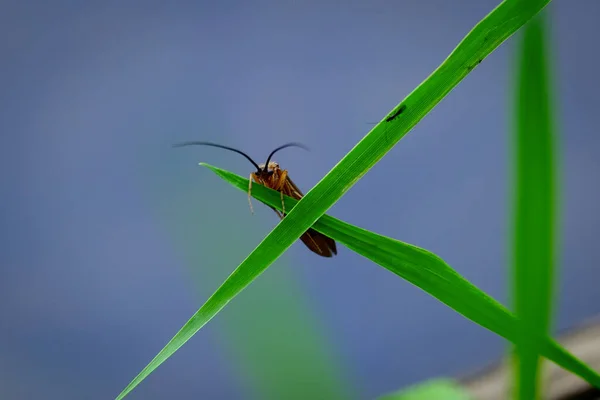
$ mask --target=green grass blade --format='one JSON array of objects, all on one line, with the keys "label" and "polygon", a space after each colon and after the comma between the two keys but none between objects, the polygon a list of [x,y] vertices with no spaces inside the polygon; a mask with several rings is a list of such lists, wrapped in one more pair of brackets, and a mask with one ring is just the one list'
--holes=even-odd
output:
[{"label": "green grass blade", "polygon": [[538,354],[534,337],[549,334],[553,294],[554,268],[557,254],[556,227],[555,153],[554,128],[552,119],[548,57],[548,47],[543,12],[525,26],[519,51],[519,64],[516,95],[516,106],[517,126],[515,138],[515,173],[513,252],[513,286],[516,315],[523,323],[518,333],[520,345],[515,348],[515,376],[516,380],[514,397],[524,400],[541,398],[539,368],[541,360]]},{"label": "green grass blade", "polygon": [[[512,342],[518,341],[519,323],[509,310],[465,279],[438,256],[424,249],[383,236],[349,224],[325,214],[314,224],[313,228],[343,244],[350,249],[378,264],[423,290],[465,317]],[[544,333],[537,334],[530,332],[536,342],[538,351],[552,361],[586,380],[591,384],[600,387],[600,375],[568,352]],[[253,188],[252,195],[264,203],[281,210],[281,200],[279,192],[257,185]],[[222,178],[242,191],[247,191],[248,180],[230,172],[202,163]],[[285,196],[286,210],[292,210],[301,202]]]},{"label": "green grass blade", "polygon": [[304,197],[297,208],[290,212],[237,268],[198,311],[155,357],[130,383],[119,395],[118,399],[123,398],[153,371],[176,351],[282,254],[304,232],[338,200],[403,137],[485,58],[503,42],[548,4],[550,0],[529,1],[505,0],[474,27],[440,66],[390,113],[388,117],[377,125],[314,187]]}]

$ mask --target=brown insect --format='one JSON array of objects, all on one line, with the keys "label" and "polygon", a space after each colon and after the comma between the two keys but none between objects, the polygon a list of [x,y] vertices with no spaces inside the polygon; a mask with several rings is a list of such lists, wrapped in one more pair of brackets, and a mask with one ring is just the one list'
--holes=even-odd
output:
[{"label": "brown insect", "polygon": [[[287,170],[282,170],[276,162],[271,161],[271,157],[278,151],[288,147],[298,147],[308,149],[304,146],[297,143],[289,143],[281,146],[272,151],[264,164],[258,164],[242,151],[229,147],[209,142],[193,142],[186,142],[174,145],[174,147],[180,147],[192,145],[202,145],[216,147],[232,151],[242,155],[250,161],[256,169],[256,172],[252,172],[249,178],[248,199],[251,211],[253,214],[253,209],[251,201],[252,182],[260,184],[280,192],[283,212],[271,207],[282,220],[286,216],[285,212],[284,195],[300,200],[303,196],[300,190],[289,177]],[[336,244],[334,240],[318,232],[311,228],[302,235],[300,239],[310,250],[319,255],[325,257],[331,257],[337,253]]]}]

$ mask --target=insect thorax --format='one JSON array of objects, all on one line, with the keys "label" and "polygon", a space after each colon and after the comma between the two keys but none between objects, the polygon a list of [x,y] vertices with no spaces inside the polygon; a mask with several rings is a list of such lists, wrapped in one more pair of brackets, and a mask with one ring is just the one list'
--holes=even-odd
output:
[{"label": "insect thorax", "polygon": [[[267,172],[273,172],[280,169],[278,163],[272,161],[268,163]],[[260,170],[264,169],[265,165],[264,163],[260,164],[259,163],[259,167],[262,169]]]}]

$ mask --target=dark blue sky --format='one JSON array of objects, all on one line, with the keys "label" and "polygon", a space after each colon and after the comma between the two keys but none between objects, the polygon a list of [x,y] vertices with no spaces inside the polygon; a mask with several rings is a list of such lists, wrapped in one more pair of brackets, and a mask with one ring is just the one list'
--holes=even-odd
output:
[{"label": "dark blue sky", "polygon": [[[242,157],[212,148],[171,149],[171,144],[182,140],[211,140],[243,149],[261,161],[276,145],[299,140],[312,150],[285,149],[276,158],[306,192],[363,136],[442,61],[469,30],[496,5],[495,1],[468,0],[460,3],[438,0],[419,2],[282,2],[179,2],[8,2],[0,13],[0,102],[2,214],[0,264],[0,398],[103,399],[114,397],[140,371],[277,222],[275,214],[255,201],[256,215],[250,215],[245,196],[196,164],[202,160],[246,176],[252,168]],[[324,260],[297,244],[132,394],[131,399],[194,398],[226,399],[273,398],[311,378],[316,391],[334,397],[370,398],[429,377],[467,372],[503,354],[504,342],[382,269],[341,246],[338,258]],[[482,63],[329,212],[344,221],[435,251],[475,284],[506,304],[507,299],[511,117],[515,36]],[[600,235],[599,138],[597,79],[600,2],[587,1],[553,3],[550,21],[553,36],[562,175],[562,259],[557,326],[563,330],[600,311],[597,239]]]}]

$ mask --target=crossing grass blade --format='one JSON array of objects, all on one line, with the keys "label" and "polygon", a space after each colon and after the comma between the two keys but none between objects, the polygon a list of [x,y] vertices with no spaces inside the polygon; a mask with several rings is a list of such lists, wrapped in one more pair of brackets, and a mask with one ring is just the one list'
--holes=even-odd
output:
[{"label": "crossing grass blade", "polygon": [[523,323],[518,333],[520,345],[515,347],[515,391],[512,398],[526,400],[541,398],[540,360],[536,346],[535,336],[547,335],[550,330],[553,296],[554,267],[557,257],[556,226],[555,153],[553,114],[551,106],[548,46],[545,30],[545,11],[527,24],[520,39],[516,92],[516,126],[514,138],[515,154],[514,170],[515,181],[513,198],[514,216],[512,260],[513,264],[513,285],[515,309],[516,314]]},{"label": "crossing grass blade", "polygon": [[452,90],[493,51],[547,5],[551,0],[526,1],[516,0],[505,0],[474,27],[434,72],[414,90],[379,123],[314,187],[308,191],[298,206],[287,215],[234,271],[229,277],[171,340],[129,384],[116,398],[123,398],[206,324],[238,294],[263,272],[337,201]]},{"label": "crossing grass blade", "polygon": [[[508,309],[465,279],[438,256],[426,250],[352,225],[324,214],[312,227],[312,228],[330,237],[359,254],[371,260],[426,292],[470,320],[514,343],[522,339],[519,321]],[[570,353],[543,332],[538,330],[528,332],[536,343],[535,348],[540,354],[587,381],[592,385],[600,388],[600,375]],[[268,205],[282,210],[280,193],[259,185],[251,191],[254,197]],[[202,164],[232,185],[243,191],[247,190],[248,180],[230,172],[207,164]],[[286,210],[292,210],[300,201],[285,196]],[[525,343],[531,342],[529,335]]]}]

